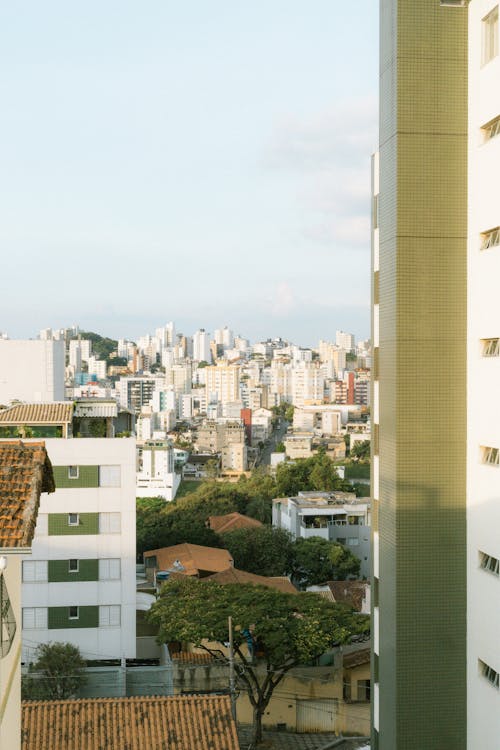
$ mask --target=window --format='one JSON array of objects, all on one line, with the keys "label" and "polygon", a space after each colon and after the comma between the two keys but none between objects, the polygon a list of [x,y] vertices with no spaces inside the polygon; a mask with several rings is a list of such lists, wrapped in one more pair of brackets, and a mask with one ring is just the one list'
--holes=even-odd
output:
[{"label": "window", "polygon": [[498,690],[500,686],[499,673],[487,664],[481,660],[479,660],[479,668],[480,674],[487,679],[490,684]]},{"label": "window", "polygon": [[78,526],[79,524],[79,514],[77,513],[69,513],[68,516],[68,525],[71,526]]},{"label": "window", "polygon": [[14,641],[17,627],[14,612],[10,600],[9,595],[3,574],[0,574],[0,658],[5,657],[9,652]]},{"label": "window", "polygon": [[491,447],[481,446],[481,457],[482,463],[494,466],[499,466],[500,462],[500,453],[498,448]]},{"label": "window", "polygon": [[357,680],[357,700],[366,702],[370,701],[371,686],[370,679]]},{"label": "window", "polygon": [[79,560],[77,559],[69,559],[68,564],[68,572],[72,573],[74,572],[78,572],[79,570]]},{"label": "window", "polygon": [[491,139],[500,134],[500,116],[498,116],[482,126],[481,130],[483,138],[483,142],[486,142]]},{"label": "window", "polygon": [[117,512],[112,513],[99,513],[99,533],[121,533],[121,514]]},{"label": "window", "polygon": [[483,357],[496,357],[500,356],[499,338],[491,338],[489,339],[481,339],[481,353]]},{"label": "window", "polygon": [[350,537],[352,538],[348,538],[348,546],[358,546],[359,544],[359,538],[355,537]]},{"label": "window", "polygon": [[480,234],[481,240],[480,250],[485,250],[491,247],[500,245],[500,227],[495,227]]},{"label": "window", "polygon": [[105,465],[99,467],[99,487],[121,487],[121,469],[120,465]]},{"label": "window", "polygon": [[440,2],[441,6],[450,7],[465,7],[466,3],[466,0],[440,0]]},{"label": "window", "polygon": [[114,559],[99,559],[99,580],[120,580],[121,574],[121,562],[119,558]]},{"label": "window", "polygon": [[23,629],[46,629],[48,625],[48,611],[46,607],[28,607],[22,609],[22,625]]},{"label": "window", "polygon": [[22,566],[22,578],[23,582],[48,582],[48,561],[31,561],[23,561]]},{"label": "window", "polygon": [[69,466],[68,469],[68,478],[71,479],[78,479],[79,475],[79,467],[77,466]]},{"label": "window", "polygon": [[121,609],[120,605],[105,605],[99,607],[99,627],[116,627],[120,626],[121,622]]},{"label": "window", "polygon": [[500,561],[496,558],[485,553],[481,551],[479,553],[479,563],[481,568],[494,574],[498,577],[500,574]]},{"label": "window", "polygon": [[493,10],[482,19],[482,64],[485,65],[498,55],[498,5]]},{"label": "window", "polygon": [[79,619],[79,607],[77,606],[70,606],[68,609],[68,618],[71,620],[75,620]]}]

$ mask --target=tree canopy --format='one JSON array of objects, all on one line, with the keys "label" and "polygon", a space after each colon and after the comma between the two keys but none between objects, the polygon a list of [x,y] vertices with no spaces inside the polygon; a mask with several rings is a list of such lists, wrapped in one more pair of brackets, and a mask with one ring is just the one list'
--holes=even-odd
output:
[{"label": "tree canopy", "polygon": [[59,700],[71,698],[77,696],[80,686],[84,684],[86,677],[84,671],[86,664],[78,648],[70,643],[54,642],[40,644],[36,650],[36,661],[30,665],[28,674],[23,677],[22,684],[22,696],[24,700]]},{"label": "tree canopy", "polygon": [[298,538],[294,545],[293,554],[294,568],[292,572],[292,576],[295,582],[302,586],[316,585],[332,580],[344,580],[350,577],[358,577],[360,568],[360,560],[347,548],[338,543],[332,542],[320,537]]},{"label": "tree canopy", "polygon": [[[228,662],[225,646],[228,640],[228,614],[232,617],[234,629],[234,646],[237,663],[237,686],[246,691],[254,710],[254,742],[261,741],[261,719],[274,690],[289,670],[297,665],[310,663],[335,645],[348,642],[354,637],[366,637],[369,631],[369,618],[357,614],[343,605],[333,604],[314,594],[286,594],[264,587],[250,585],[220,585],[211,581],[199,581],[187,578],[167,582],[162,588],[159,598],[152,606],[148,618],[159,627],[160,642],[182,641],[201,647]],[[217,643],[216,648],[212,648],[213,641]]]},{"label": "tree canopy", "polygon": [[291,536],[287,531],[269,526],[264,526],[256,528],[241,528],[224,534],[224,544],[231,554],[236,568],[255,574],[267,576],[274,576],[287,575],[293,567],[294,549],[294,542]]}]

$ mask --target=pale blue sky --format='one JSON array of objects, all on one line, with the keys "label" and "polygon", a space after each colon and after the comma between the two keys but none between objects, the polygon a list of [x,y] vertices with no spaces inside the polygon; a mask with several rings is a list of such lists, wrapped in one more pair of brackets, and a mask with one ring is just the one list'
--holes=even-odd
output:
[{"label": "pale blue sky", "polygon": [[135,337],[171,319],[188,335],[201,325],[210,330],[226,324],[252,339],[280,335],[308,345],[334,336],[336,327],[369,336],[369,209],[370,155],[376,145],[378,1],[302,0],[144,0],[88,0],[84,2],[26,0],[2,5],[0,12],[0,175],[2,284],[0,328],[15,337],[35,335],[40,327],[76,324],[110,335]]}]

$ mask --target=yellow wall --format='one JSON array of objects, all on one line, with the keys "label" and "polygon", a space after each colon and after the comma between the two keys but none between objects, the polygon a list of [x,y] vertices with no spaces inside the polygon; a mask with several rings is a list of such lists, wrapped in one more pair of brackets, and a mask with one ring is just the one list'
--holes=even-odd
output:
[{"label": "yellow wall", "polygon": [[[7,750],[20,750],[20,744],[21,702],[20,698],[21,684],[20,663],[21,653],[21,559],[20,555],[3,553],[8,560],[7,567],[4,572],[4,578],[15,617],[17,626],[15,637],[9,653],[4,658],[0,658],[0,748]],[[0,557],[2,553],[0,548]]]}]

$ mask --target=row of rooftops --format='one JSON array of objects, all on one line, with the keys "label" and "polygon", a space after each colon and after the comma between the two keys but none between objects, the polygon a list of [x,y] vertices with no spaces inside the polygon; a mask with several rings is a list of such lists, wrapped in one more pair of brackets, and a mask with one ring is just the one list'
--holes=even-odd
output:
[{"label": "row of rooftops", "polygon": [[[86,431],[80,427],[87,420],[105,420],[108,425],[119,419],[131,430],[134,426],[134,417],[133,412],[121,406],[114,399],[92,398],[84,398],[69,401],[46,403],[16,403],[0,410],[0,430],[18,429],[21,433],[21,437],[31,437],[30,431],[43,431],[43,428],[59,428],[60,432],[56,435],[43,435],[33,434],[34,437],[42,436],[49,437],[53,436],[66,438],[76,436],[87,437]],[[108,429],[102,437],[109,437],[114,436],[114,430]]]}]

